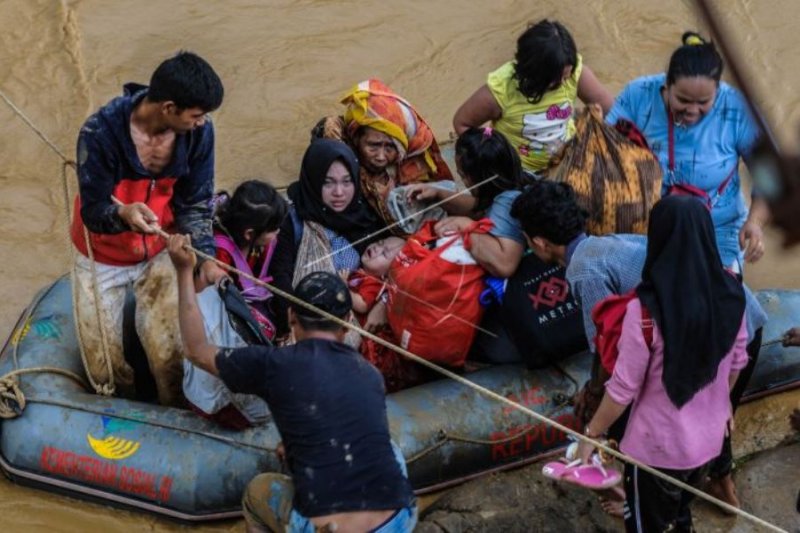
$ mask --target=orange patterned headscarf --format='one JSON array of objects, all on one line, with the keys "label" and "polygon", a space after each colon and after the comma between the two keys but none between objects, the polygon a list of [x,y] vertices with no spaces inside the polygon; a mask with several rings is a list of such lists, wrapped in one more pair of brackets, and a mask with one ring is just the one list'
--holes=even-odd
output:
[{"label": "orange patterned headscarf", "polygon": [[437,173],[437,164],[430,150],[436,144],[432,130],[411,104],[401,97],[380,81],[376,79],[370,79],[360,83],[347,93],[342,102],[346,107],[344,118],[347,135],[352,139],[358,129],[365,126],[370,127],[391,137],[397,147],[400,161],[419,155],[423,156],[430,170]]}]

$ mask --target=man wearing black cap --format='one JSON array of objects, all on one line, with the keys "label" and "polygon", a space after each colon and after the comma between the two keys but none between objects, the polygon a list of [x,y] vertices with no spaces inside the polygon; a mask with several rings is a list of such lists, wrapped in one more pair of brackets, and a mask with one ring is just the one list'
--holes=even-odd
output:
[{"label": "man wearing black cap", "polygon": [[[285,347],[252,346],[229,349],[208,344],[195,293],[192,271],[196,260],[188,236],[171,235],[168,250],[178,275],[180,328],[187,358],[194,364],[220,378],[232,391],[259,395],[267,402],[282,438],[291,477],[275,474],[260,474],[249,485],[242,501],[249,531],[314,531],[316,527],[338,532],[357,531],[403,532],[412,530],[416,522],[416,505],[402,458],[390,439],[386,412],[383,379],[376,369],[343,342],[346,328],[301,306],[293,305],[289,311],[289,322],[298,343]],[[352,308],[349,290],[338,276],[316,271],[302,279],[295,289],[295,296],[319,309],[339,318],[346,318]]]}]

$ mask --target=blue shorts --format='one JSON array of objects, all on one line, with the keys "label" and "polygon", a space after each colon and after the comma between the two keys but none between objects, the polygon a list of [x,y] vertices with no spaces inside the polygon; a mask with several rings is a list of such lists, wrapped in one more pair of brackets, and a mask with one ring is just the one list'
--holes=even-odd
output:
[{"label": "blue shorts", "polygon": [[[302,515],[292,507],[294,488],[290,477],[282,474],[274,473],[265,473],[255,477],[247,487],[242,502],[243,511],[248,522],[253,523],[273,531],[289,531],[293,533],[315,533],[316,527],[309,518]],[[413,531],[417,521],[417,507],[415,502],[410,506],[398,510],[371,532],[378,533],[405,533]],[[394,454],[403,474],[407,476],[405,461],[399,448],[392,442]]]}]

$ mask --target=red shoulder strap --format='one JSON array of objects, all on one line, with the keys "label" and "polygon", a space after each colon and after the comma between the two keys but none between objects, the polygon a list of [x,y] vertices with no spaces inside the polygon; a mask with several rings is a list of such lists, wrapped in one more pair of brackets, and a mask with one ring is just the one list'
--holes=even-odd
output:
[{"label": "red shoulder strap", "polygon": [[483,218],[474,222],[463,231],[463,240],[465,250],[470,250],[472,245],[471,236],[473,233],[484,234],[488,233],[494,226],[492,220],[488,218]]},{"label": "red shoulder strap", "polygon": [[653,341],[653,331],[654,323],[648,309],[642,304],[641,307],[641,316],[642,320],[641,324],[643,336],[647,346],[650,349],[652,349]]},{"label": "red shoulder strap", "polygon": [[[674,125],[671,111],[667,105],[668,139],[668,170],[673,173],[675,169],[674,138]],[[727,176],[718,187],[716,191],[717,199],[725,192],[727,187],[736,173],[739,163],[738,157],[732,169]],[[691,189],[695,189],[701,193],[698,194],[694,191],[690,191],[695,195],[708,198],[708,194],[700,189],[690,185]],[[709,198],[709,209],[713,207]]]}]

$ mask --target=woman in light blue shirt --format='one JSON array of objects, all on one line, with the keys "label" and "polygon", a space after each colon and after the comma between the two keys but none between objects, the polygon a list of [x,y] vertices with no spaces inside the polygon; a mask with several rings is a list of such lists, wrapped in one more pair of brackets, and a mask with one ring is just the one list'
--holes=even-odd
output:
[{"label": "woman in light blue shirt", "polygon": [[723,68],[722,58],[712,43],[708,43],[695,33],[688,32],[683,35],[683,44],[672,54],[667,73],[643,77],[630,82],[617,98],[605,121],[613,125],[621,118],[632,122],[644,135],[664,170],[663,195],[679,189],[702,197],[711,210],[719,251],[724,265],[741,274],[744,261],[754,262],[762,257],[764,250],[762,227],[769,215],[766,203],[754,193],[749,212],[741,190],[740,175],[738,170],[740,158],[747,158],[758,138],[759,132],[746,103],[738,91],[720,80]]}]

